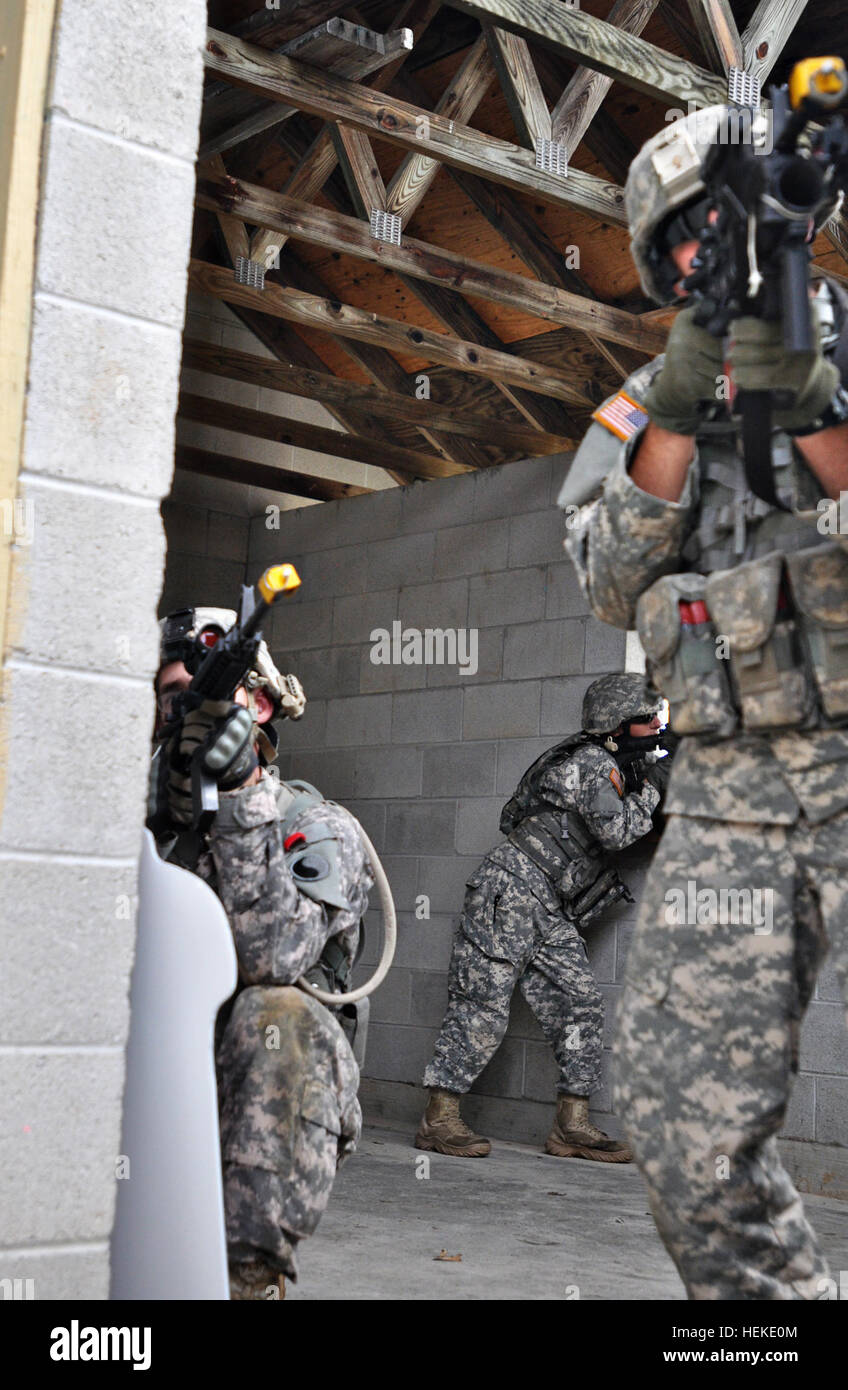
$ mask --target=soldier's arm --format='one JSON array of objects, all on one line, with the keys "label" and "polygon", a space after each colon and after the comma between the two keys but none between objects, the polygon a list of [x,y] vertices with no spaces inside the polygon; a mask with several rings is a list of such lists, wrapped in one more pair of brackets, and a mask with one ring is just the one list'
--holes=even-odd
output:
[{"label": "soldier's arm", "polygon": [[653,813],[660,801],[660,792],[647,782],[640,791],[623,795],[623,780],[612,758],[601,756],[591,768],[581,768],[579,782],[573,793],[575,807],[591,831],[606,849],[617,850],[625,848],[651,831]]},{"label": "soldier's arm", "polygon": [[[233,930],[241,977],[248,984],[263,983],[292,984],[317,961],[328,939],[350,924],[350,914],[315,901],[299,891],[286,862],[278,806],[273,783],[268,780],[220,796],[220,807],[209,835],[209,846],[216,866],[219,894]],[[364,871],[364,852],[353,833],[342,849],[342,885],[351,889]]]},{"label": "soldier's arm", "polygon": [[813,434],[795,438],[794,443],[821,484],[826,497],[834,502],[832,526],[828,526],[826,534],[848,549],[848,532],[840,531],[839,523],[840,515],[839,504],[841,494],[848,494],[848,422]]}]

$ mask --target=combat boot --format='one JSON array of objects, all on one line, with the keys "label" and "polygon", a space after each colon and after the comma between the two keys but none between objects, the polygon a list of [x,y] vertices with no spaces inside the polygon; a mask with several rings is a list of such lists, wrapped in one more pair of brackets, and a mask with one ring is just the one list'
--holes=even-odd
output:
[{"label": "combat boot", "polygon": [[588,1098],[560,1094],[558,1098],[554,1125],[545,1143],[544,1151],[555,1156],[583,1158],[602,1162],[625,1163],[632,1161],[632,1151],[627,1145],[608,1136],[589,1120],[589,1107]]},{"label": "combat boot", "polygon": [[492,1149],[488,1139],[474,1133],[462,1120],[459,1107],[460,1095],[441,1089],[431,1089],[427,1107],[414,1142],[417,1148],[452,1156],[467,1157],[487,1157]]},{"label": "combat boot", "polygon": [[264,1259],[256,1258],[229,1264],[230,1300],[253,1300],[272,1301],[285,1298],[285,1276],[278,1270],[272,1267]]}]

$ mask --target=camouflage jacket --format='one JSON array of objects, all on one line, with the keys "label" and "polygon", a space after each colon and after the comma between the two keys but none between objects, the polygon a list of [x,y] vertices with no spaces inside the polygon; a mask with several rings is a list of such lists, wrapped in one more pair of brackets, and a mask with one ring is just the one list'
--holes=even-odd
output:
[{"label": "camouflage jacket", "polygon": [[[264,769],[259,783],[220,794],[220,808],[198,851],[187,831],[167,853],[168,860],[194,871],[216,891],[227,913],[236,945],[240,985],[291,984],[318,962],[327,943],[334,937],[347,964],[353,962],[359,938],[359,930],[373,876],[352,816],[342,807],[330,802],[314,803],[286,822],[287,811],[294,803],[298,791]],[[331,903],[319,900],[320,886],[313,887],[314,897],[297,884],[292,868],[292,851],[285,848],[295,837],[321,826],[330,833],[321,837],[324,846],[333,839],[337,869]]]},{"label": "camouflage jacket", "polygon": [[[606,852],[621,850],[643,837],[652,829],[652,816],[660,801],[660,793],[648,782],[637,792],[625,793],[622,775],[612,754],[596,744],[586,742],[563,762],[548,769],[539,784],[539,793],[551,810],[560,812],[566,824],[568,811],[578,814],[594,843],[593,851],[603,860]],[[559,886],[572,887],[568,876],[574,873],[573,861],[567,862],[559,855],[549,854],[547,842],[540,837],[534,844],[535,861],[510,839],[488,852],[481,869],[468,881],[472,886],[494,871],[517,877],[547,913],[561,914],[563,909]],[[520,829],[533,835],[535,816],[530,815],[522,823]],[[548,856],[544,869],[540,862]],[[580,872],[579,856],[575,868]]]},{"label": "camouflage jacket", "polygon": [[[773,574],[782,557],[808,564],[815,547],[829,547],[818,556],[825,591],[815,598],[831,629],[848,628],[848,534],[839,532],[838,503],[823,500],[821,485],[785,432],[775,431],[773,442],[777,494],[789,510],[779,512],[750,493],[737,443],[737,427],[716,407],[696,436],[696,448],[679,501],[671,502],[644,492],[634,484],[628,471],[644,433],[644,423],[623,441],[602,423],[594,421],[580,447],[558,498],[567,513],[565,544],[596,617],[617,627],[634,628],[639,600],[666,575],[710,576],[739,570],[738,582],[730,581],[740,629],[760,616],[754,611],[762,574]],[[686,737],[676,756],[665,807],[668,812],[755,823],[793,824],[802,809],[811,820],[822,820],[848,805],[848,732],[843,716],[814,726],[735,733],[723,738]],[[633,373],[622,389],[640,403],[664,360],[660,357]],[[826,352],[835,351],[836,328],[824,337]]]}]

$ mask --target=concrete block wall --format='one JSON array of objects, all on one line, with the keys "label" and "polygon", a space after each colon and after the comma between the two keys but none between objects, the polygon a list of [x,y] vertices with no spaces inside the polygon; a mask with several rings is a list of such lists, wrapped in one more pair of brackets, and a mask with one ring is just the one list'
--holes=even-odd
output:
[{"label": "concrete block wall", "polygon": [[120,1133],[129,983],[135,936],[133,901],[145,803],[153,706],[150,680],[157,658],[156,608],[166,552],[158,502],[169,491],[192,210],[206,12],[203,0],[164,7],[137,0],[102,7],[87,0],[64,0],[58,10],[44,143],[27,412],[19,494],[32,528],[14,548],[8,647],[4,654],[4,739],[8,746],[0,839],[0,892],[4,904],[0,1012],[0,1279],[32,1279],[35,1298],[106,1298]]},{"label": "concrete block wall", "polygon": [[[374,997],[362,1093],[366,1113],[412,1125],[421,1111],[420,1081],[447,1003],[447,966],[467,876],[498,839],[498,816],[523,770],[539,753],[579,726],[583,690],[599,673],[624,669],[626,636],[591,617],[562,548],[562,522],[554,504],[566,460],[559,458],[527,461],[453,478],[287,512],[274,532],[260,515],[250,522],[249,570],[277,560],[292,560],[302,573],[303,588],[274,609],[271,647],[280,666],[301,676],[310,701],[303,721],[282,728],[282,774],[310,780],[358,814],[386,864],[399,912],[399,943],[393,972]],[[848,1050],[836,978],[826,965],[804,1028],[801,1067],[784,1133],[799,1152],[790,1161],[799,1181],[811,1170],[804,1141],[847,1144]],[[473,1089],[468,1115],[498,1136],[540,1140],[548,1130],[556,1071],[551,1053],[527,1005],[517,993],[506,1040]],[[456,666],[374,665],[370,634],[395,622],[420,628],[475,627],[480,638],[477,674],[461,676]],[[595,1099],[595,1115],[604,1128],[618,1132],[610,1097],[610,1045],[635,908],[624,906],[591,928],[587,941],[590,959],[608,1005],[603,1087]],[[637,897],[650,855],[638,844],[622,856],[624,874]],[[373,913],[360,977],[379,950],[379,918]],[[848,1194],[848,1165],[840,1158],[843,1187]]]}]

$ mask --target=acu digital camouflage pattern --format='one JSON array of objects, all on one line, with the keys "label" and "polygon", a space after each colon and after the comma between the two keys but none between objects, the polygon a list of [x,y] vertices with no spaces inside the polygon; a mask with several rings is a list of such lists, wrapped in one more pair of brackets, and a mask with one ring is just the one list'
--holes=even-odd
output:
[{"label": "acu digital camouflage pattern", "polygon": [[[588,1097],[599,1085],[603,1030],[603,997],[594,980],[577,922],[563,906],[560,881],[573,866],[553,857],[546,871],[509,840],[491,850],[469,881],[461,920],[455,939],[449,973],[449,1003],[432,1059],[424,1074],[424,1086],[465,1094],[499,1046],[507,1028],[511,996],[517,983],[551,1044],[560,1070],[558,1092]],[[651,786],[622,797],[615,785],[621,781],[613,755],[588,742],[563,764],[548,769],[540,788],[547,804],[557,812],[577,811],[601,850],[620,850],[649,832],[660,794]],[[533,816],[522,824],[532,832]],[[538,848],[543,851],[549,842],[539,839]],[[597,869],[587,858],[585,868]]]},{"label": "acu digital camouflage pattern", "polygon": [[[328,827],[338,843],[341,889],[349,908],[328,907],[300,892],[285,861],[281,823],[296,793],[264,770],[259,783],[220,795],[220,808],[199,857],[187,855],[187,862],[219,895],[229,918],[238,957],[239,987],[230,1009],[226,1004],[219,1014],[216,1044],[228,1251],[231,1260],[263,1254],[273,1266],[296,1279],[296,1242],[313,1232],[328,1200],[336,1167],[355,1147],[362,1126],[357,1094],[359,1074],[350,1046],[332,1012],[292,984],[318,961],[327,942],[334,937],[349,962],[353,959],[372,877],[354,821],[344,809],[326,801],[308,808],[286,827],[289,835],[317,821]],[[170,861],[181,862],[180,841]]]},{"label": "acu digital camouflage pattern", "polygon": [[[665,808],[669,822],[649,874],[632,946],[616,1051],[625,1124],[648,1183],[658,1226],[693,1298],[814,1298],[823,1265],[791,1181],[779,1162],[774,1137],[783,1122],[791,1084],[792,1045],[814,978],[821,913],[846,986],[845,877],[848,793],[848,731],[822,715],[820,673],[805,672],[818,688],[817,727],[757,730],[685,737],[676,754]],[[559,499],[584,509],[565,541],[596,616],[618,627],[633,628],[638,601],[666,575],[708,578],[758,559],[785,555],[790,573],[797,553],[821,547],[820,585],[814,563],[791,591],[809,613],[820,604],[831,634],[848,629],[848,590],[833,585],[835,545],[848,546],[848,535],[817,528],[822,487],[785,434],[774,434],[776,490],[790,510],[780,513],[749,493],[732,425],[719,419],[718,407],[696,436],[697,450],[677,503],[637,489],[627,471],[643,432],[623,443],[598,423],[589,429]],[[665,890],[691,881],[701,888],[739,883],[747,888],[775,887],[774,933],[756,936],[752,927],[676,927],[665,922]],[[762,620],[740,591],[729,614],[740,632]],[[661,361],[640,369],[624,388],[641,402]],[[780,684],[792,685],[777,643],[764,652]],[[716,1179],[716,1154],[730,1157],[729,1178]],[[675,726],[675,692],[666,686]]]}]

